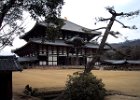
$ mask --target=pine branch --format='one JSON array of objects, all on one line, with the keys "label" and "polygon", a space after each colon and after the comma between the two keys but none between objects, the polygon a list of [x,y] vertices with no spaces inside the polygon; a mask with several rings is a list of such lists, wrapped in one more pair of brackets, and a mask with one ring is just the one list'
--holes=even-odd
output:
[{"label": "pine branch", "polygon": [[114,7],[106,7],[106,10],[113,15],[117,12],[116,11],[115,12]]},{"label": "pine branch", "polygon": [[3,30],[6,25],[8,25],[8,23],[6,23],[0,27],[0,31]]},{"label": "pine branch", "polygon": [[106,18],[100,17],[99,18],[95,18],[96,21],[106,21],[110,20],[110,18]]},{"label": "pine branch", "polygon": [[94,31],[102,29],[106,29],[108,27],[102,27],[95,29],[92,30],[90,31]]},{"label": "pine branch", "polygon": [[127,13],[123,13],[123,15],[121,16],[126,17],[130,17],[135,15],[139,15],[140,11],[140,10],[138,10],[136,11]]},{"label": "pine branch", "polygon": [[133,29],[137,29],[137,27],[135,25],[131,26],[127,26],[123,24],[123,23],[118,20],[115,19],[115,21],[122,25],[123,28]]},{"label": "pine branch", "polygon": [[109,34],[116,38],[117,38],[119,37],[115,35],[121,34],[118,32],[110,31]]}]

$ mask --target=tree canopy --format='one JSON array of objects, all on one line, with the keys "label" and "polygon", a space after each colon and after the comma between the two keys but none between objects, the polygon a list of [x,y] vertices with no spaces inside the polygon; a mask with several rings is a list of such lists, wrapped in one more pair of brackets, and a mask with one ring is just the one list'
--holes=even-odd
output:
[{"label": "tree canopy", "polygon": [[[12,42],[15,36],[15,35],[19,35],[20,33],[24,31],[24,26],[23,28],[21,24],[18,24],[18,21],[24,21],[23,18],[23,11],[26,11],[30,13],[31,17],[32,18],[38,21],[43,18],[47,23],[53,23],[53,26],[60,26],[58,21],[59,21],[58,17],[60,16],[61,12],[62,5],[64,4],[63,0],[1,0],[0,3],[0,49],[8,45],[12,45]],[[3,29],[9,27],[6,30],[6,31],[7,32],[2,31],[5,30]]]}]

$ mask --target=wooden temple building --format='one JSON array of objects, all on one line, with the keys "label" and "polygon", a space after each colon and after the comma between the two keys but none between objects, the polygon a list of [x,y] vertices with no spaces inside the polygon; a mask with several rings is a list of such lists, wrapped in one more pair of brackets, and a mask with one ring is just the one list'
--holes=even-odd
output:
[{"label": "wooden temple building", "polygon": [[[98,48],[100,46],[96,43],[90,42],[88,42],[92,39],[101,34],[101,32],[94,31],[90,32],[91,30],[76,24],[67,20],[64,20],[64,24],[60,30],[59,35],[60,36],[53,41],[51,41],[47,39],[44,40],[44,37],[46,37],[46,23],[42,22],[37,22],[33,28],[28,32],[21,36],[20,38],[25,40],[27,43],[23,46],[12,51],[19,56],[19,61],[20,61],[22,65],[29,66],[43,66],[50,65],[48,66],[55,65],[57,66],[62,65],[83,65],[87,63],[87,62],[91,60],[91,58],[94,54]],[[76,47],[72,44],[68,42],[69,40],[74,41],[79,40],[79,41],[84,44],[80,47]]]}]

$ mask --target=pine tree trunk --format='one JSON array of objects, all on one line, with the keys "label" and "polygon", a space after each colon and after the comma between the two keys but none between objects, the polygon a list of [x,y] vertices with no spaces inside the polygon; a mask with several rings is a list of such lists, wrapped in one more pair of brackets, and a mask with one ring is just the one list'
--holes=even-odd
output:
[{"label": "pine tree trunk", "polygon": [[96,54],[92,59],[92,61],[87,64],[85,69],[84,72],[84,73],[88,73],[93,69],[96,62],[100,60],[100,58],[103,53],[105,45],[108,35],[115,20],[116,16],[117,15],[112,15],[112,16],[106,29],[103,37],[100,44],[98,50],[97,48]]}]

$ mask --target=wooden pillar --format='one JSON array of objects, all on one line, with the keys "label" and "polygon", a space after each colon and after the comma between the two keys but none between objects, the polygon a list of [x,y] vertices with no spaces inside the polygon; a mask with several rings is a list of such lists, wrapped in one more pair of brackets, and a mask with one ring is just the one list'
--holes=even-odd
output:
[{"label": "wooden pillar", "polygon": [[66,56],[67,60],[66,58],[66,64],[69,65],[70,64],[69,59],[69,47],[66,47]]},{"label": "wooden pillar", "polygon": [[12,100],[12,71],[0,71],[0,99],[3,100]]}]

